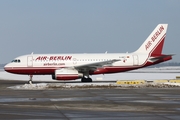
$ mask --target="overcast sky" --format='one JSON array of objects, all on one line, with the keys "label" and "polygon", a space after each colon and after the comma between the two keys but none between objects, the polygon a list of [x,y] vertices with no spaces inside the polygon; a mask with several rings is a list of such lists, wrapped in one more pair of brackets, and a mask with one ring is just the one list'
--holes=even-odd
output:
[{"label": "overcast sky", "polygon": [[120,53],[127,52],[132,52],[139,48],[139,47],[153,30],[159,23],[168,23],[168,27],[166,39],[163,51],[163,53],[170,54],[174,53],[175,55],[172,61],[176,62],[180,62],[180,0],[0,0],[0,63],[6,63],[10,61],[14,58],[26,54],[30,54],[31,52],[38,53],[104,53],[106,50],[110,53],[115,52]]}]

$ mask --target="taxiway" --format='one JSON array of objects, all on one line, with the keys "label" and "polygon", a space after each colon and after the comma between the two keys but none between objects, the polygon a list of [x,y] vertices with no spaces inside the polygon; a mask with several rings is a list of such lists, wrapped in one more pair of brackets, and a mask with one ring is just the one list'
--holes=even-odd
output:
[{"label": "taxiway", "polygon": [[56,88],[49,90],[19,90],[9,89],[10,86],[22,85],[25,83],[22,81],[8,81],[0,80],[0,113],[1,119],[56,119],[77,120],[81,119],[102,120],[108,119],[115,120],[124,120],[128,119],[139,120],[153,120],[178,120],[180,116],[180,97],[179,93],[180,89],[179,87],[173,88],[110,88],[105,88],[97,89],[99,88],[91,89],[60,89]]}]

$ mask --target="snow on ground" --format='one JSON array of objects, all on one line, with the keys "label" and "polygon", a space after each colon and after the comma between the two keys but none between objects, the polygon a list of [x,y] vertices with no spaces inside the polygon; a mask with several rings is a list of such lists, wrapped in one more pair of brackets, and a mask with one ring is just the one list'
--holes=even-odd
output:
[{"label": "snow on ground", "polygon": [[109,82],[105,83],[44,83],[32,84],[28,84],[13,86],[7,88],[13,89],[24,90],[36,90],[53,89],[75,89],[73,88],[78,89],[87,89],[100,88],[104,89],[105,87],[105,89],[110,88],[167,88],[180,87],[180,83],[152,83],[154,82],[150,83],[141,84],[127,85],[128,84],[121,85],[114,83],[116,82],[112,83],[108,83]]},{"label": "snow on ground", "polygon": [[[22,75],[12,74],[4,71],[0,71],[0,79],[7,80],[17,80],[28,81],[29,80],[29,76],[27,75]],[[53,80],[52,79],[50,75],[34,75],[33,77],[33,81],[55,81]]]},{"label": "snow on ground", "polygon": [[175,86],[180,86],[180,83],[170,83],[168,82],[163,84]]},{"label": "snow on ground", "polygon": [[[149,80],[162,79],[174,79],[177,77],[175,76],[180,76],[180,73],[154,73],[156,72],[152,73],[137,73],[125,72],[123,73],[108,74],[102,75],[94,75],[90,77],[94,80],[92,81],[94,81],[115,80],[143,80],[141,79],[145,80]],[[0,79],[9,80],[18,80],[27,81],[29,80],[29,76],[27,75],[19,75],[8,73],[4,71],[0,71]],[[33,77],[33,81],[47,81],[52,82],[57,80],[52,80],[51,75],[34,75]],[[79,80],[80,82],[80,79]]]},{"label": "snow on ground", "polygon": [[[91,76],[93,80],[118,80],[123,79],[121,80],[142,79],[148,80],[161,79],[174,79],[177,77],[175,76],[180,76],[180,67],[178,66],[171,66],[167,67],[151,68],[144,68],[131,71],[127,72],[111,74],[99,75],[95,75]],[[22,80],[27,81],[29,80],[29,76],[27,75],[20,75],[8,73],[6,72],[2,69],[0,69],[0,79],[13,80]],[[55,81],[57,80],[52,80],[51,75],[34,75],[33,78],[34,81]]]},{"label": "snow on ground", "polygon": [[100,88],[105,87],[113,87],[118,86],[115,82],[113,83],[42,83],[32,84],[28,84],[13,86],[7,88],[16,89],[21,89],[32,90],[36,90],[49,89],[62,88],[60,89],[65,88],[93,88],[102,87]]},{"label": "snow on ground", "polygon": [[[94,75],[90,77],[94,80],[92,81],[104,81],[100,83],[94,82],[96,83],[81,83],[80,80],[81,79],[75,80],[80,82],[76,83],[72,83],[74,81],[67,81],[71,83],[52,83],[57,81],[56,80],[52,80],[51,75],[34,75],[33,77],[33,81],[44,82],[53,82],[51,83],[45,83],[31,84],[27,84],[15,86],[10,87],[10,88],[15,89],[30,89],[35,90],[39,89],[56,88],[62,88],[85,87],[83,88],[90,87],[90,88],[93,87],[101,86],[105,87],[118,86],[115,82],[113,83],[108,81],[127,80],[145,80],[150,81],[164,79],[168,80],[172,79],[176,79],[176,76],[180,76],[180,68],[171,68],[167,67],[169,68],[153,68],[145,68],[134,71],[128,72],[111,74],[99,75]],[[0,72],[0,79],[5,80],[17,80],[26,81],[26,83],[29,79],[29,76],[27,75],[19,75],[8,73],[2,70]],[[180,86],[180,84],[176,83],[166,83],[166,85],[176,86]],[[165,73],[161,70],[165,70],[166,71]],[[145,71],[147,72],[142,72]]]},{"label": "snow on ground", "polygon": [[156,72],[161,73],[180,73],[180,67],[178,66],[169,66],[167,67],[159,67],[155,68],[157,67],[153,68],[143,68],[135,70],[129,71],[131,73],[158,73]]}]

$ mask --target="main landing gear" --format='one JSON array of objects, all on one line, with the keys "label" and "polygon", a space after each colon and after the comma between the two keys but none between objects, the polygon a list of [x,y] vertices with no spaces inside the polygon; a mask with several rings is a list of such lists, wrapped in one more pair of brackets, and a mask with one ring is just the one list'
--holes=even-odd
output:
[{"label": "main landing gear", "polygon": [[92,79],[91,78],[87,78],[83,77],[81,80],[81,82],[92,82]]},{"label": "main landing gear", "polygon": [[27,82],[30,84],[32,84],[32,79],[33,75],[28,75],[30,76],[30,80]]},{"label": "main landing gear", "polygon": [[82,79],[81,77],[81,82],[92,82],[92,80],[89,76],[89,72],[85,72],[87,73],[84,73]]}]

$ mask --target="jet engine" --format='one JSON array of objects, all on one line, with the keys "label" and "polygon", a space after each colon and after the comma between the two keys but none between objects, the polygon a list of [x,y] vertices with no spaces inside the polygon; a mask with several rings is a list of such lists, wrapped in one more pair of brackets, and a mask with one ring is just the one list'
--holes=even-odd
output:
[{"label": "jet engine", "polygon": [[52,79],[57,80],[74,80],[80,78],[84,77],[83,76],[83,74],[78,72],[76,69],[70,68],[61,68],[63,69],[59,69],[55,70],[55,74],[53,76],[52,74]]}]

